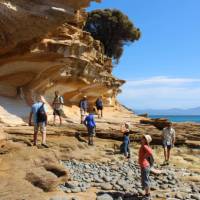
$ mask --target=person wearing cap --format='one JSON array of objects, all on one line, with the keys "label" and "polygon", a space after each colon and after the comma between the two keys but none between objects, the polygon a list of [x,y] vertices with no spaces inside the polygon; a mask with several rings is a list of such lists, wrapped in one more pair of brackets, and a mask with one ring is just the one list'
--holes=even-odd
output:
[{"label": "person wearing cap", "polygon": [[129,139],[130,131],[130,127],[129,123],[125,122],[126,123],[122,124],[121,129],[122,134],[123,132],[123,140],[122,149],[123,147],[122,152],[123,152],[125,157],[128,158],[130,158],[131,155],[129,146],[130,144],[130,137]]},{"label": "person wearing cap", "polygon": [[84,120],[84,116],[87,114],[88,106],[87,96],[84,96],[80,101],[79,105],[80,109],[81,120],[81,124],[83,124]]},{"label": "person wearing cap", "polygon": [[151,199],[150,194],[150,177],[149,179],[151,168],[149,160],[149,158],[153,156],[153,152],[150,146],[149,145],[152,140],[151,136],[149,135],[143,135],[142,139],[141,140],[141,146],[139,150],[139,163],[141,170],[141,180],[142,186],[145,191],[145,196],[144,194],[143,200],[149,200]]},{"label": "person wearing cap", "polygon": [[37,145],[37,138],[39,130],[42,134],[42,146],[46,148],[48,148],[48,145],[46,143],[46,135],[47,117],[47,110],[44,101],[43,97],[39,95],[37,97],[37,101],[32,105],[30,114],[29,119],[29,126],[33,125],[32,124],[32,117],[33,115],[34,125],[34,139],[33,137],[34,144],[33,144],[34,146]]},{"label": "person wearing cap", "polygon": [[176,138],[175,130],[172,127],[172,123],[170,123],[172,122],[168,123],[166,127],[163,129],[162,134],[162,140],[164,152],[164,155],[165,159],[164,164],[169,164],[169,162],[171,150],[174,146]]}]

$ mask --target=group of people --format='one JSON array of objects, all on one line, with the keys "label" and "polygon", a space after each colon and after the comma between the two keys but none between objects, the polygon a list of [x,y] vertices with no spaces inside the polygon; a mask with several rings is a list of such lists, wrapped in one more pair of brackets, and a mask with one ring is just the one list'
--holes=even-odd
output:
[{"label": "group of people", "polygon": [[[44,100],[40,94],[36,98],[36,102],[32,105],[30,114],[29,119],[29,124],[31,127],[32,123],[32,118],[33,116],[34,132],[34,140],[33,144],[37,146],[37,139],[39,130],[42,134],[42,143],[41,145],[47,148],[49,147],[46,143],[46,128],[48,119],[47,112],[47,108],[45,105]],[[87,96],[84,96],[80,101],[79,105],[80,111],[81,120],[81,124],[83,124],[87,127],[89,139],[88,137],[88,142],[89,146],[94,144],[93,139],[95,135],[96,124],[94,118],[94,109],[89,111],[89,104],[88,103]],[[62,96],[60,95],[58,91],[55,91],[55,96],[52,103],[53,113],[54,118],[53,121],[54,126],[56,123],[56,119],[57,115],[59,117],[60,125],[62,125],[62,118],[64,113],[63,110],[64,100]],[[98,117],[99,118],[103,117],[103,103],[102,96],[98,97],[95,103],[95,111],[97,111]]]},{"label": "group of people", "polygon": [[[154,159],[153,155],[153,151],[150,146],[152,139],[150,135],[144,135],[141,139],[141,145],[139,151],[139,156],[138,162],[140,166],[141,170],[141,180],[142,186],[145,192],[145,194],[143,200],[149,200],[151,199],[150,192],[150,174],[151,170],[152,172],[157,174],[161,173],[160,171],[153,168]],[[171,150],[174,146],[176,141],[176,134],[171,122],[168,122],[162,132],[162,144],[164,151],[164,161],[163,165],[168,165],[169,163]],[[130,133],[131,135],[130,127],[128,123],[124,123],[121,128],[121,132],[122,131],[124,135],[123,139],[122,150],[126,158],[130,158],[130,146],[129,148],[130,142]]]},{"label": "group of people", "polygon": [[[81,123],[83,123],[86,115],[87,115],[89,108],[89,104],[87,98],[87,96],[84,96],[80,101],[79,105],[80,109]],[[100,98],[99,96],[95,102],[95,106],[93,106],[92,111],[90,107],[90,112],[98,111],[97,112],[98,118],[102,118],[103,116],[103,103],[102,96],[100,96]]]},{"label": "group of people", "polygon": [[[141,146],[139,150],[139,160],[138,160],[141,170],[141,180],[142,186],[145,192],[143,200],[147,200],[151,199],[150,194],[150,173],[154,169],[152,168],[154,160],[153,155],[153,151],[150,146],[152,139],[150,135],[143,135],[141,141]],[[37,102],[33,104],[31,110],[29,120],[29,125],[32,125],[31,121],[33,116],[34,126],[34,140],[33,144],[37,146],[37,136],[39,129],[42,134],[42,146],[48,148],[48,145],[46,143],[46,127],[48,119],[47,118],[47,109],[45,105],[44,100],[41,96],[37,96]],[[87,127],[88,133],[88,145],[94,145],[94,140],[96,125],[93,110],[87,115],[88,107],[88,103],[87,98],[85,95],[81,100],[79,104],[81,117],[81,122]],[[176,140],[176,136],[175,131],[172,127],[172,123],[168,123],[166,127],[162,130],[162,143],[164,151],[164,157],[165,159],[163,164],[165,165],[169,164],[171,150],[174,146]],[[126,158],[130,158],[131,155],[130,150],[130,136],[131,132],[129,123],[124,123],[121,128],[121,130],[123,133],[123,141],[122,150]],[[55,124],[56,116],[59,116],[60,124],[62,124],[62,117],[63,113],[62,109],[63,103],[64,105],[63,96],[62,98],[56,90],[55,97],[52,104],[53,108],[54,122]],[[103,106],[102,97],[99,97],[96,101],[96,108],[98,112],[98,117],[103,117]],[[159,173],[158,171],[154,170],[154,172]]]}]

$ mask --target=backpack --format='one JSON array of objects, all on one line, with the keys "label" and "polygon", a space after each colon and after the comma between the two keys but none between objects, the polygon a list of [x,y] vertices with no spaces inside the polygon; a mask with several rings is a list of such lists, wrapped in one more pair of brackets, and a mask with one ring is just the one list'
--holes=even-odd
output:
[{"label": "backpack", "polygon": [[97,98],[96,105],[98,107],[102,107],[103,105],[103,104],[102,100],[98,99]]},{"label": "backpack", "polygon": [[44,106],[44,102],[41,107],[38,109],[37,114],[37,123],[40,123],[48,121],[47,120],[46,112],[45,111]]},{"label": "backpack", "polygon": [[64,104],[64,100],[62,96],[57,96],[59,97],[55,97],[53,102],[54,104],[57,98],[58,98],[60,104]]},{"label": "backpack", "polygon": [[153,167],[154,163],[154,159],[152,155],[148,157],[147,159],[148,163],[149,161],[150,167]]},{"label": "backpack", "polygon": [[61,104],[64,104],[64,100],[62,96],[59,96],[59,100]]}]

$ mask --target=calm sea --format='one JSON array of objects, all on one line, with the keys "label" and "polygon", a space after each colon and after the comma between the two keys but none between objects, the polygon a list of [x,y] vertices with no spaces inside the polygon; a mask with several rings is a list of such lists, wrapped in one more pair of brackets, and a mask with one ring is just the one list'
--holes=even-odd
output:
[{"label": "calm sea", "polygon": [[180,116],[164,115],[150,115],[151,118],[166,118],[173,122],[193,122],[200,123],[200,116]]}]

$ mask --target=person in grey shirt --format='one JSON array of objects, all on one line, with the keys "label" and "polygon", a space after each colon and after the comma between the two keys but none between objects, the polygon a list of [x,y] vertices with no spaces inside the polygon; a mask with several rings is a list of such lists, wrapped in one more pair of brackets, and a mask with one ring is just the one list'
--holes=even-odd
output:
[{"label": "person in grey shirt", "polygon": [[60,125],[62,125],[62,119],[63,113],[63,109],[62,109],[64,104],[64,100],[62,96],[60,96],[58,91],[55,91],[55,96],[52,104],[53,108],[54,121],[53,122],[54,126],[56,123],[56,116],[58,116],[60,121]]},{"label": "person in grey shirt", "polygon": [[170,123],[172,122],[168,123],[166,127],[163,129],[162,136],[162,140],[164,151],[164,155],[165,159],[164,164],[169,164],[169,162],[171,150],[174,146],[176,139],[176,135],[175,131],[172,127],[172,123]]}]

